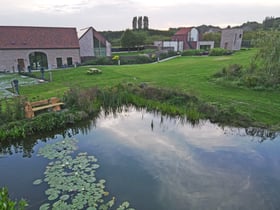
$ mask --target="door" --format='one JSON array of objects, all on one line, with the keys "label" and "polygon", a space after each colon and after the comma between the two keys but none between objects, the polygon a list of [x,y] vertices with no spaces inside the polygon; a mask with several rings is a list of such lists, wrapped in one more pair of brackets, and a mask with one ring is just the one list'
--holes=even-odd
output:
[{"label": "door", "polygon": [[56,58],[57,68],[62,68],[63,67],[62,58]]},{"label": "door", "polygon": [[24,71],[25,68],[24,59],[18,59],[17,62],[18,60],[17,69],[18,67],[18,72]]},{"label": "door", "polygon": [[224,45],[224,49],[228,49],[228,42],[225,42]]}]

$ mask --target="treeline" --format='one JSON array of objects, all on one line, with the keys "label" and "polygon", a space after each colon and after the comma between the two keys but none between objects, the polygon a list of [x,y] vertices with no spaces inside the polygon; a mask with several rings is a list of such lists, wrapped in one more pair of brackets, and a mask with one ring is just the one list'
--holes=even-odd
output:
[{"label": "treeline", "polygon": [[[244,47],[252,47],[251,39],[252,40],[256,38],[256,32],[263,31],[280,30],[280,17],[266,17],[261,24],[255,21],[249,21],[239,26],[234,26],[239,27],[244,30],[243,40]],[[139,28],[137,25],[138,23],[138,19],[134,17],[133,21],[134,22],[134,28],[130,29],[137,33],[141,34],[139,35],[144,37],[144,44],[147,45],[153,44],[154,41],[165,40],[170,40],[171,38],[176,32],[180,28],[170,28],[167,30],[148,29],[148,25]],[[219,47],[221,32],[222,28],[216,26],[208,25],[196,26],[202,35],[202,39],[205,41],[215,41],[215,47]],[[121,38],[123,34],[126,30],[121,31],[105,31],[101,32],[106,39],[110,41],[113,47],[121,47]],[[146,24],[148,24],[148,19],[146,16],[145,20]]]},{"label": "treeline", "polygon": [[[171,36],[173,36],[176,32],[179,29],[175,28],[171,28],[168,30],[158,30],[154,29],[140,30],[133,30],[134,33],[140,36],[144,37],[144,44],[147,45],[153,44],[154,41],[163,40],[170,40]],[[110,41],[113,47],[120,47],[121,45],[121,38],[124,33],[126,30],[122,31],[104,31],[100,33],[106,38],[106,39]]]}]

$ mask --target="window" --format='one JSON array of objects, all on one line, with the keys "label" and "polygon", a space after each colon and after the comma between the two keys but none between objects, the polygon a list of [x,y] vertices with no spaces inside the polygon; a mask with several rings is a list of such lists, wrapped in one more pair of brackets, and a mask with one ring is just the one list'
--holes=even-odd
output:
[{"label": "window", "polygon": [[63,58],[56,58],[57,68],[61,68],[63,66],[62,59]]},{"label": "window", "polygon": [[72,57],[67,57],[67,66],[72,66],[73,64]]}]

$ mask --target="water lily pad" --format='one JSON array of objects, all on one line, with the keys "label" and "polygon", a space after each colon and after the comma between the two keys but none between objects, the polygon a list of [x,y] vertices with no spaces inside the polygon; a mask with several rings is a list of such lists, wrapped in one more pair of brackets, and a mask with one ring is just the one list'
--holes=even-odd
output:
[{"label": "water lily pad", "polygon": [[57,199],[59,195],[57,194],[51,194],[48,198],[48,200],[52,201],[53,200]]},{"label": "water lily pad", "polygon": [[70,196],[68,195],[63,195],[60,197],[60,201],[61,200],[67,201],[65,200],[69,199]]},{"label": "water lily pad", "polygon": [[47,195],[57,194],[61,193],[57,190],[52,188],[48,189],[45,191],[46,196]]},{"label": "water lily pad", "polygon": [[42,179],[38,179],[33,182],[34,185],[38,185],[42,183]]},{"label": "water lily pad", "polygon": [[50,204],[49,203],[45,203],[41,205],[39,209],[40,210],[48,210],[50,206]]},{"label": "water lily pad", "polygon": [[88,207],[87,210],[97,210],[97,208],[93,207]]},{"label": "water lily pad", "polygon": [[[79,153],[75,156],[71,156],[77,148],[76,144],[78,140],[72,139],[65,139],[65,140],[57,142],[53,144],[49,144],[44,147],[39,149],[38,155],[53,160],[46,168],[44,181],[50,186],[45,192],[49,200],[53,201],[52,204],[45,204],[42,208],[46,207],[46,209],[80,209],[95,210],[105,205],[103,198],[110,194],[105,189],[105,179],[96,180],[95,169],[99,168],[99,164],[96,163],[97,159],[93,156],[88,156],[87,152]],[[124,203],[122,207],[128,207],[129,203]],[[33,182],[38,184],[43,181],[36,180]],[[115,205],[113,201],[111,205]]]}]

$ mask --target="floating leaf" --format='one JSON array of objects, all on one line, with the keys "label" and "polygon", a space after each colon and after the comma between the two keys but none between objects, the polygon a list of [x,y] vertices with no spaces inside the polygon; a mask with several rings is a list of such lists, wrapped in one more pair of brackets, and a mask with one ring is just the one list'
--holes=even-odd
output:
[{"label": "floating leaf", "polygon": [[42,180],[40,179],[38,179],[33,182],[34,185],[38,185],[42,183]]},{"label": "floating leaf", "polygon": [[[42,208],[51,209],[84,209],[91,210],[102,209],[102,206],[107,207],[108,203],[105,204],[103,198],[110,194],[105,189],[105,179],[97,180],[95,174],[95,169],[99,168],[97,160],[94,156],[88,156],[87,152],[79,153],[74,157],[69,156],[78,148],[76,146],[77,140],[73,139],[65,139],[65,140],[57,142],[53,144],[47,144],[44,148],[40,148],[38,154],[51,160],[54,159],[46,168],[44,181],[48,184],[50,188],[44,192],[50,201],[55,201],[51,204],[46,204],[42,205]],[[124,202],[119,209],[125,209],[129,207],[129,202]],[[111,206],[114,206],[114,196],[110,203]],[[40,183],[36,179],[33,183]]]},{"label": "floating leaf", "polygon": [[88,207],[87,210],[97,210],[97,208],[93,207]]},{"label": "floating leaf", "polygon": [[66,201],[70,196],[68,195],[62,195],[60,198],[60,200],[62,200]]},{"label": "floating leaf", "polygon": [[57,194],[51,194],[48,198],[48,200],[52,201],[53,200],[57,199],[59,195]]},{"label": "floating leaf", "polygon": [[41,205],[39,209],[40,210],[48,210],[50,206],[50,204],[49,203],[45,203]]}]

